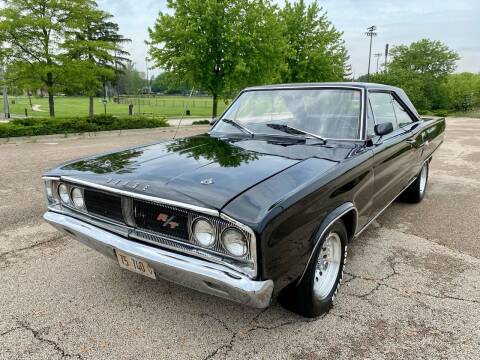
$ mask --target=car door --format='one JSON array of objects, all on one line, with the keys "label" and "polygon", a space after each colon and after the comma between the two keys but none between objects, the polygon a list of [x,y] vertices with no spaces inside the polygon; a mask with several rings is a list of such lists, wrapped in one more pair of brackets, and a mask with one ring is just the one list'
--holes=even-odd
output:
[{"label": "car door", "polygon": [[374,184],[373,206],[372,217],[382,210],[403,190],[410,180],[412,171],[412,164],[418,162],[416,156],[418,155],[412,143],[413,134],[408,127],[412,125],[412,120],[409,124],[405,124],[406,120],[403,116],[397,116],[399,102],[390,91],[369,91],[369,100],[372,107],[372,111],[375,124],[391,122],[393,126],[393,132],[382,137],[372,135],[374,157],[373,162]]},{"label": "car door", "polygon": [[407,134],[406,142],[412,145],[412,154],[411,158],[412,160],[406,174],[405,185],[406,185],[419,174],[422,163],[422,149],[428,142],[425,138],[425,133],[423,130],[423,121],[410,111],[408,107],[402,102],[400,97],[393,93],[393,102],[392,102],[397,122],[399,128],[404,130]]}]

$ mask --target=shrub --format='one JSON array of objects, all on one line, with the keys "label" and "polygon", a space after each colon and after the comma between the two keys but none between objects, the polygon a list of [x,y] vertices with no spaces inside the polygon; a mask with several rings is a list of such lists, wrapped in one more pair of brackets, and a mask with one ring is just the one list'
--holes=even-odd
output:
[{"label": "shrub", "polygon": [[445,117],[449,116],[449,111],[444,109],[438,109],[433,112],[434,115],[440,117]]},{"label": "shrub", "polygon": [[8,137],[29,136],[55,134],[61,134],[117,130],[164,127],[169,125],[164,118],[155,119],[151,118],[134,116],[126,117],[117,117],[110,115],[98,115],[91,117],[59,118],[48,118],[44,119],[30,118],[15,119],[8,123],[0,124],[0,137]]},{"label": "shrub", "polygon": [[193,121],[192,124],[193,125],[209,125],[210,123],[210,121],[208,120],[195,120],[197,121]]}]

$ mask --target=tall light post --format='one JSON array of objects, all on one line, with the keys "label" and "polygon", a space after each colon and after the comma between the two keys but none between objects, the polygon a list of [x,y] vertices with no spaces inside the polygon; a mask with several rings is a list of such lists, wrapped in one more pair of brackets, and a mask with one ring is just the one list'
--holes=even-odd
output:
[{"label": "tall light post", "polygon": [[385,56],[384,71],[385,73],[387,70],[387,61],[389,50],[389,44],[387,43],[385,47]]},{"label": "tall light post", "polygon": [[366,36],[370,37],[369,55],[368,64],[367,81],[369,81],[370,77],[370,73],[371,57],[372,45],[373,37],[377,35],[376,31],[375,33],[376,28],[377,27],[373,25],[367,28]]},{"label": "tall light post", "polygon": [[376,59],[376,73],[380,72],[379,71],[379,58],[384,54],[380,53],[375,53],[374,56]]}]

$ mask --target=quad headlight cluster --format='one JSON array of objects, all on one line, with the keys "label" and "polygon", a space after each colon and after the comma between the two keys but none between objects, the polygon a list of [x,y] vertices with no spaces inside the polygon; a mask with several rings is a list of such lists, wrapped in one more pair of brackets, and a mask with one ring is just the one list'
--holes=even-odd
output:
[{"label": "quad headlight cluster", "polygon": [[45,180],[45,186],[48,203],[51,204],[60,202],[63,204],[68,206],[72,206],[80,210],[85,210],[85,205],[83,189],[78,187],[70,186],[64,183],[50,180]]},{"label": "quad headlight cluster", "polygon": [[[228,227],[219,234],[218,238],[221,244],[220,245],[226,250],[229,255],[240,258],[245,256],[248,252],[248,239],[242,231],[233,227]],[[208,219],[202,218],[198,218],[193,222],[192,229],[192,233],[195,240],[201,246],[208,248],[214,247],[216,245],[217,235],[217,231],[215,227]]]}]

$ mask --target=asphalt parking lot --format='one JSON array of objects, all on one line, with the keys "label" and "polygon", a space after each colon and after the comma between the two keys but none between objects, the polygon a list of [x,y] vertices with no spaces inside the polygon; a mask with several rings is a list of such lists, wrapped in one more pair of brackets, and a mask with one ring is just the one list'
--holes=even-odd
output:
[{"label": "asphalt parking lot", "polygon": [[[480,359],[480,119],[457,119],[447,120],[446,140],[432,162],[426,198],[418,205],[395,203],[350,246],[346,275],[334,308],[327,314],[315,320],[308,320],[292,314],[276,304],[264,310],[252,309],[162,281],[154,281],[119,268],[116,263],[62,235],[43,222],[42,215],[45,210],[41,175],[44,170],[66,160],[132,144],[138,144],[172,136],[172,130],[145,130],[75,138],[49,137],[32,142],[18,141],[0,145],[0,359],[220,359],[224,358],[335,359]],[[181,128],[180,135],[202,132],[206,127]]]}]

